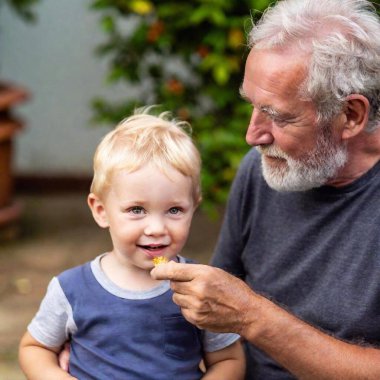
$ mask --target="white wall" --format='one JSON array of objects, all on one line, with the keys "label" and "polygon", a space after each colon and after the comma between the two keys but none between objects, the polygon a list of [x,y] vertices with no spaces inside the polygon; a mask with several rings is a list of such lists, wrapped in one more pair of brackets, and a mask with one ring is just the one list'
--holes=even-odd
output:
[{"label": "white wall", "polygon": [[110,87],[105,84],[106,62],[102,62],[94,55],[94,49],[104,37],[98,24],[99,13],[89,9],[90,0],[43,0],[35,8],[38,18],[37,24],[28,25],[18,18],[5,6],[0,7],[0,78],[13,81],[27,87],[32,92],[32,99],[28,104],[18,107],[18,112],[27,122],[27,128],[17,137],[14,173],[32,175],[87,175],[91,173],[92,157],[94,150],[102,135],[108,131],[107,127],[95,127],[90,124],[92,113],[90,101],[94,95],[105,95],[118,98],[125,95],[128,89]]}]

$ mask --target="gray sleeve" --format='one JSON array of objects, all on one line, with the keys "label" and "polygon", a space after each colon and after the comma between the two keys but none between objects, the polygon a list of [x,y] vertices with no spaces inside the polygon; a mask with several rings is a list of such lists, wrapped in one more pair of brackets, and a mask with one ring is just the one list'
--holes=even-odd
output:
[{"label": "gray sleeve", "polygon": [[31,322],[28,326],[29,333],[38,341],[42,344],[48,347],[58,347],[68,340],[71,334],[75,333],[77,329],[73,317],[72,309],[59,283],[58,279],[55,276],[51,281],[48,286],[47,292],[40,305],[40,308]]},{"label": "gray sleeve", "polygon": [[205,330],[202,331],[203,337],[203,347],[205,352],[212,352],[220,350],[229,346],[238,340],[240,337],[239,335],[231,333],[215,333]]}]

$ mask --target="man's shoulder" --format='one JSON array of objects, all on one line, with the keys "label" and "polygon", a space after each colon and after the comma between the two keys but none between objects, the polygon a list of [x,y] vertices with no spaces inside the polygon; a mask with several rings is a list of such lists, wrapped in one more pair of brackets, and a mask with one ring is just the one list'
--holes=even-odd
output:
[{"label": "man's shoulder", "polygon": [[246,176],[252,177],[253,176],[261,176],[261,155],[256,149],[252,148],[246,154],[243,158],[239,167],[238,175],[245,177]]},{"label": "man's shoulder", "polygon": [[256,165],[260,164],[261,160],[261,155],[255,148],[251,148],[246,154],[243,159],[242,164],[243,165],[247,165],[249,166]]},{"label": "man's shoulder", "polygon": [[256,149],[252,148],[244,157],[239,167],[239,169],[235,178],[234,188],[241,189],[247,187],[251,188],[253,187],[260,186],[264,182],[262,174],[261,165],[261,155]]}]

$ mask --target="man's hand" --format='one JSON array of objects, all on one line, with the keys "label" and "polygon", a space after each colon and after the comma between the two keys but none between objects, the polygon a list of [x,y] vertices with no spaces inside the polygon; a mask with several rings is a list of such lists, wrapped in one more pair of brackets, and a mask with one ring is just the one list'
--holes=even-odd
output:
[{"label": "man's hand", "polygon": [[234,332],[240,334],[244,328],[246,311],[248,306],[255,296],[249,287],[242,281],[220,269],[205,265],[193,264],[181,264],[170,262],[170,263],[157,266],[151,272],[152,277],[159,280],[167,279],[171,281],[171,287],[174,293],[173,297],[173,301],[181,307],[184,317],[190,322],[201,328],[206,328],[211,331],[218,332]]}]

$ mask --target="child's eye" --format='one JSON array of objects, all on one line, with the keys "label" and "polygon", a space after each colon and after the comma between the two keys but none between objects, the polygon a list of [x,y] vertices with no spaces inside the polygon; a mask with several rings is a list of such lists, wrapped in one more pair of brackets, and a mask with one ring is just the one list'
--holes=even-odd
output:
[{"label": "child's eye", "polygon": [[133,214],[138,215],[145,213],[145,211],[143,207],[139,206],[134,206],[132,207],[127,210],[128,212]]},{"label": "child's eye", "polygon": [[179,213],[183,210],[178,207],[173,207],[169,209],[169,214],[174,215],[180,214]]}]

